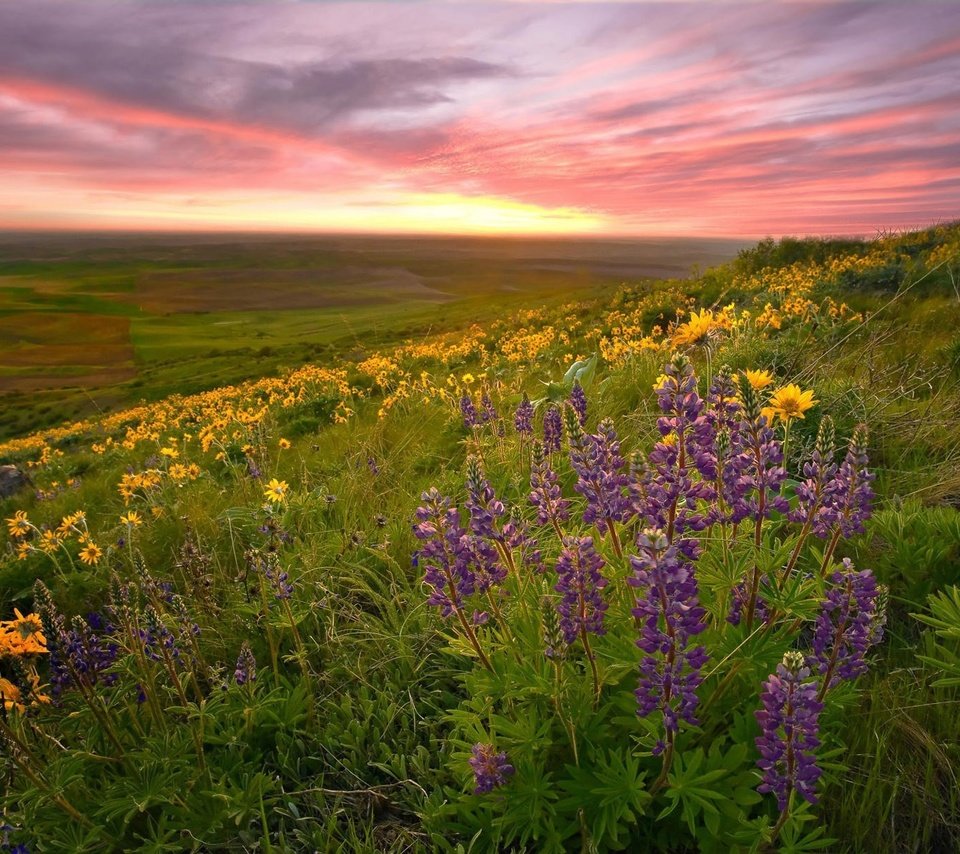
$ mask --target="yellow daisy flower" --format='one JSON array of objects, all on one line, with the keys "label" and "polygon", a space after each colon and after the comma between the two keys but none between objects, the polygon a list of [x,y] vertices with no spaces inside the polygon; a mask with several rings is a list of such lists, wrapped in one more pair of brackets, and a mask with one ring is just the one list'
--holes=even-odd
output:
[{"label": "yellow daisy flower", "polygon": [[774,378],[771,372],[766,370],[754,370],[746,369],[744,374],[753,389],[759,391],[773,384]]},{"label": "yellow daisy flower", "polygon": [[94,542],[88,542],[84,548],[80,550],[79,557],[84,564],[90,565],[94,565],[98,563],[103,551]]},{"label": "yellow daisy flower", "polygon": [[287,492],[289,488],[288,484],[284,481],[280,481],[273,477],[268,484],[267,488],[264,492],[264,496],[270,501],[276,503],[281,503],[285,501]]},{"label": "yellow daisy flower", "polygon": [[769,418],[775,416],[782,421],[787,422],[794,418],[805,418],[804,413],[810,409],[818,402],[814,399],[812,390],[803,391],[795,384],[790,384],[773,392],[770,398],[768,405],[763,411]]}]

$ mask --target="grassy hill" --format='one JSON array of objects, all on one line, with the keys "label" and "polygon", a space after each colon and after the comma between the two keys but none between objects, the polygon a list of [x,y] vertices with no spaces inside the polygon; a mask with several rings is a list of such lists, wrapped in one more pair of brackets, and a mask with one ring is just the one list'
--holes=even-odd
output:
[{"label": "grassy hill", "polygon": [[[0,458],[27,473],[31,484],[0,503],[10,533],[0,567],[3,802],[11,840],[37,850],[361,850],[952,851],[960,842],[957,789],[960,664],[960,226],[943,226],[869,241],[765,241],[694,278],[592,286],[548,299],[549,277],[531,291],[407,306],[410,318],[378,333],[394,306],[371,307],[349,346],[323,336],[323,306],[278,316],[258,303],[252,277],[232,272],[247,311],[157,314],[129,333],[136,353],[153,354],[152,392],[176,389],[177,360],[203,356],[197,322],[220,337],[204,388],[123,409],[124,391],[110,413],[6,440]],[[323,357],[275,376],[270,356],[247,361],[251,328],[304,348],[333,341]],[[102,318],[127,319],[123,284],[104,285],[96,310]],[[122,366],[120,336],[106,319],[96,341],[104,364]],[[166,275],[154,259],[137,280],[137,302]],[[199,270],[183,305],[194,309],[209,274]],[[338,256],[330,262],[345,291],[355,293]],[[296,296],[302,260],[282,273]],[[37,258],[5,274],[37,276]],[[453,281],[470,264],[461,257],[444,273]]]}]

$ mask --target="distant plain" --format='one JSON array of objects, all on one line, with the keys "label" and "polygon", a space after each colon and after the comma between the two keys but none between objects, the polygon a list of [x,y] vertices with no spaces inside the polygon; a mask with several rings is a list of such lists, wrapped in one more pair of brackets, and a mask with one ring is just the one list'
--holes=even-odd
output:
[{"label": "distant plain", "polygon": [[680,278],[733,257],[747,243],[720,239],[589,240],[495,238],[199,234],[48,234],[0,233],[0,437],[8,437],[73,418],[179,392],[189,393],[268,374],[281,368],[428,334],[442,320],[445,329],[493,318],[534,294],[546,301],[653,279]]}]

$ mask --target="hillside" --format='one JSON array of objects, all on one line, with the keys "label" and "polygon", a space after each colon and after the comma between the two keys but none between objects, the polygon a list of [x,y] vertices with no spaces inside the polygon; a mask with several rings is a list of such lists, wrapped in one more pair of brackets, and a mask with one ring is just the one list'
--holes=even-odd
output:
[{"label": "hillside", "polygon": [[8,532],[0,570],[0,688],[4,818],[11,841],[38,851],[318,850],[395,851],[467,850],[950,851],[960,846],[957,777],[960,709],[960,226],[950,225],[865,241],[768,240],[697,276],[577,291],[573,300],[520,291],[501,303],[461,302],[447,316],[435,305],[405,340],[366,336],[303,367],[222,387],[163,399],[46,429],[0,443],[0,462],[17,467],[30,481],[0,503]]}]

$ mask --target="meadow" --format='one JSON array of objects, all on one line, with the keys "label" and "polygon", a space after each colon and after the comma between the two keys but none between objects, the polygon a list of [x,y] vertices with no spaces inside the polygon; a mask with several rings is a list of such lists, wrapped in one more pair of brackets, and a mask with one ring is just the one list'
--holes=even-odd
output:
[{"label": "meadow", "polygon": [[[0,269],[7,302],[4,377],[24,416],[5,416],[0,462],[19,467],[31,484],[0,502],[8,534],[0,566],[0,664],[3,848],[25,851],[735,851],[952,852],[960,847],[960,278],[960,225],[943,225],[869,240],[763,240],[722,264],[686,257],[659,271],[614,243],[589,249],[503,242],[499,262],[480,261],[470,241],[417,251],[403,240],[326,247],[209,245],[19,248]],[[102,413],[44,385],[66,377],[87,389]],[[87,322],[90,348],[57,352]],[[331,272],[322,298],[305,285],[326,264]],[[43,312],[65,316],[55,327],[30,320]]]}]

